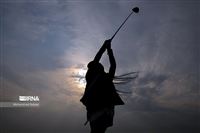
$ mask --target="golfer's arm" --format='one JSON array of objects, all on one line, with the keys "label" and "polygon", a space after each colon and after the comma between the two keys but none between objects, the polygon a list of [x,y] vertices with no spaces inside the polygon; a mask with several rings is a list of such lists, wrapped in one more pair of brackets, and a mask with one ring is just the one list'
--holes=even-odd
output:
[{"label": "golfer's arm", "polygon": [[105,47],[104,43],[97,53],[94,59],[95,62],[99,62],[102,56],[106,49],[106,45]]},{"label": "golfer's arm", "polygon": [[110,63],[110,65],[109,73],[112,77],[113,79],[115,74],[116,68],[116,63],[113,53],[112,49],[108,49],[108,51],[107,49]]}]

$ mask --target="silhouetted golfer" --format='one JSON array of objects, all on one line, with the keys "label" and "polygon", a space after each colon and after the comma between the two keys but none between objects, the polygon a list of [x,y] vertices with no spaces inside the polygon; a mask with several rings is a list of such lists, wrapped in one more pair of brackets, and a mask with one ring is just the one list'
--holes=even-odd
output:
[{"label": "silhouetted golfer", "polygon": [[[116,64],[111,47],[111,40],[106,40],[96,55],[93,61],[92,61],[87,65],[88,69],[87,73],[86,74],[86,82],[87,82],[84,94],[80,101],[86,106],[87,112],[87,119],[90,123],[91,131],[91,133],[105,133],[106,129],[111,126],[113,125],[114,110],[114,106],[117,105],[123,105],[124,103],[121,99],[116,91],[115,87],[113,83],[113,79],[115,74],[116,66]],[[103,54],[106,50],[107,48],[108,55],[110,62],[110,68],[108,73],[104,72],[104,68],[102,64],[100,63],[99,62]]]}]

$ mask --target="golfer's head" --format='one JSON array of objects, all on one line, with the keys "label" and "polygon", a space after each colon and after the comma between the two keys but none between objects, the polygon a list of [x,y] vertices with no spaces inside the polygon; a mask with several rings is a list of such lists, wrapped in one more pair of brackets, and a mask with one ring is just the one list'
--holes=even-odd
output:
[{"label": "golfer's head", "polygon": [[104,72],[104,68],[102,64],[98,62],[91,61],[87,66],[89,70],[92,70],[98,73],[103,73]]}]

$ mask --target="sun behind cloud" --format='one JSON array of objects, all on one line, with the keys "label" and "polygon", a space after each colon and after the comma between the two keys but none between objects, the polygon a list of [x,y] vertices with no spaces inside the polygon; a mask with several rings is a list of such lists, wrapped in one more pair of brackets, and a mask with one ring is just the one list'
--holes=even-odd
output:
[{"label": "sun behind cloud", "polygon": [[78,71],[78,75],[76,75],[80,77],[77,77],[77,82],[79,87],[81,88],[85,88],[86,82],[85,77],[87,70],[82,68],[79,68]]},{"label": "sun behind cloud", "polygon": [[86,83],[85,76],[87,71],[88,70],[83,67],[72,67],[67,69],[66,70],[69,75],[70,73],[68,80],[73,87],[71,87],[75,89],[78,90],[78,93],[83,93]]}]

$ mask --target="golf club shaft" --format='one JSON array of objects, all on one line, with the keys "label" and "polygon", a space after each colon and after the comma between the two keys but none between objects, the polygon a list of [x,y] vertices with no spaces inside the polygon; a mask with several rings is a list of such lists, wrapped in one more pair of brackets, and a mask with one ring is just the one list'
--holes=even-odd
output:
[{"label": "golf club shaft", "polygon": [[110,40],[112,41],[115,36],[118,32],[128,19],[133,13],[133,10],[127,17],[117,30],[111,38]]}]

